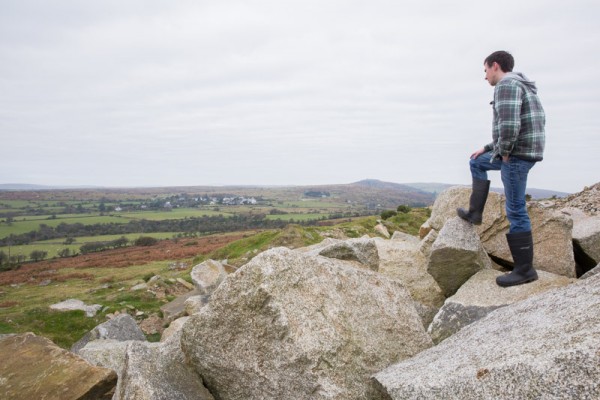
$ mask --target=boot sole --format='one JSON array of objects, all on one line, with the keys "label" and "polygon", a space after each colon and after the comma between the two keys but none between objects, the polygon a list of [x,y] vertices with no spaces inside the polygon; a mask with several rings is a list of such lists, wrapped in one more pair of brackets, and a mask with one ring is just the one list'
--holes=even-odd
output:
[{"label": "boot sole", "polygon": [[501,287],[508,287],[517,286],[523,284],[530,283],[535,281],[538,280],[538,277],[533,277],[535,278],[530,278],[526,280],[512,283],[499,283],[497,280],[496,283]]}]

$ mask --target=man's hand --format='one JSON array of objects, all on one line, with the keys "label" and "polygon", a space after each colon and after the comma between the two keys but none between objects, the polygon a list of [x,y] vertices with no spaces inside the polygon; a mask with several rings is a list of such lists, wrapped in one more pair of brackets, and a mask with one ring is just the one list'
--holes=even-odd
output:
[{"label": "man's hand", "polygon": [[503,156],[502,158],[503,162],[508,163],[509,161],[509,156],[507,155],[508,156]]},{"label": "man's hand", "polygon": [[473,153],[470,157],[471,159],[475,159],[486,152],[484,148],[481,148]]}]

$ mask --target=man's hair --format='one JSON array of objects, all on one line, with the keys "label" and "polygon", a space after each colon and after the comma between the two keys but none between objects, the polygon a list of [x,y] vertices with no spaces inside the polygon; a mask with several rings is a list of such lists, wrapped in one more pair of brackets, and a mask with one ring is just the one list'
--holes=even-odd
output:
[{"label": "man's hair", "polygon": [[484,62],[488,67],[492,66],[494,62],[498,63],[501,68],[503,72],[512,72],[514,65],[514,60],[513,56],[509,53],[505,51],[496,51],[487,57]]}]

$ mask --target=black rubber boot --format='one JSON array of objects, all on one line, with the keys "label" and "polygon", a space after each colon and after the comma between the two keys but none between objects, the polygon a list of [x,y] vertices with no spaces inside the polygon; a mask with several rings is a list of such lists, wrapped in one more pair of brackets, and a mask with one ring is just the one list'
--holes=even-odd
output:
[{"label": "black rubber boot", "polygon": [[490,181],[473,178],[472,189],[472,193],[471,193],[469,210],[467,211],[462,208],[457,208],[457,213],[459,217],[478,226],[482,223],[482,217],[486,201],[489,193]]},{"label": "black rubber boot", "polygon": [[537,273],[533,267],[533,241],[531,231],[528,232],[510,233],[506,235],[509,246],[514,262],[514,267],[511,273],[496,277],[496,281],[499,286],[506,287],[518,285],[534,281],[538,279]]}]

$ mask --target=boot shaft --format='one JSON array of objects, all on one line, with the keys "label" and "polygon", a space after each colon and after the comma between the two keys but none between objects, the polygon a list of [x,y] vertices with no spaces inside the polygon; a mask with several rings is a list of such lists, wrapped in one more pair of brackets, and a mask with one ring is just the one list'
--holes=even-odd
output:
[{"label": "boot shaft", "polygon": [[533,239],[530,231],[528,232],[510,233],[506,235],[508,244],[514,261],[514,266],[513,271],[508,274],[496,278],[497,284],[502,287],[506,287],[518,285],[534,281],[538,279],[537,273],[533,267]]},{"label": "boot shaft", "polygon": [[458,216],[467,221],[477,225],[481,224],[485,205],[489,193],[490,181],[473,178],[472,187],[472,192],[470,198],[468,211],[461,208],[456,209]]},{"label": "boot shaft", "polygon": [[514,261],[514,270],[519,271],[525,271],[532,267],[533,263],[533,240],[531,231],[526,232],[509,233],[505,235]]}]

